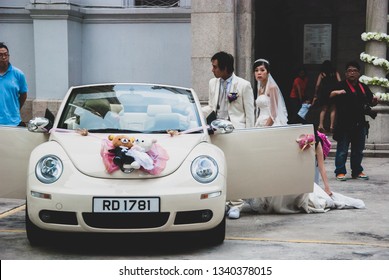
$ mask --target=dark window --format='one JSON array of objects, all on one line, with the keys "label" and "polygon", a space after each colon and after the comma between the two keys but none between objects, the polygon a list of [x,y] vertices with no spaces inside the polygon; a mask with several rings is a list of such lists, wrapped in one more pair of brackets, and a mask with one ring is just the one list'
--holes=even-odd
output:
[{"label": "dark window", "polygon": [[177,0],[135,0],[135,6],[137,7],[141,6],[148,7],[178,7],[179,5],[179,1]]}]

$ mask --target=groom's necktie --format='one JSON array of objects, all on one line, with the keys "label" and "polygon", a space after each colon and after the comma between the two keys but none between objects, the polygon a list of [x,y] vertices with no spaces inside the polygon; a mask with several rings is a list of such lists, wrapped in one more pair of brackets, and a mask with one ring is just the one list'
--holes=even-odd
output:
[{"label": "groom's necktie", "polygon": [[228,110],[227,97],[227,93],[228,81],[226,80],[222,80],[221,78],[220,83],[220,88],[219,93],[218,104],[217,117],[221,119],[229,119]]}]

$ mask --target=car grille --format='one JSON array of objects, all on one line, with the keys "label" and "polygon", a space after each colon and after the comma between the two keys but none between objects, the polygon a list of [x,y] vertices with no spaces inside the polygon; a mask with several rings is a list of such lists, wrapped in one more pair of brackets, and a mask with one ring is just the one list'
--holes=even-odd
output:
[{"label": "car grille", "polygon": [[83,213],[83,218],[86,224],[91,227],[98,228],[121,229],[129,229],[150,228],[154,228],[162,226],[166,223],[169,217],[170,213],[168,212],[161,212],[159,213]]}]

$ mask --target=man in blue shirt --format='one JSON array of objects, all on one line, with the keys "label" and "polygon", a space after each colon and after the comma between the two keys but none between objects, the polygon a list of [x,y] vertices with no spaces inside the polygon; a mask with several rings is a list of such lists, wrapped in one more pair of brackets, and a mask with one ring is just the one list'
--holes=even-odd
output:
[{"label": "man in blue shirt", "polygon": [[26,100],[27,96],[28,87],[26,81],[24,73],[16,67],[13,67],[9,61],[9,56],[10,56],[8,48],[4,43],[0,43],[0,113],[0,125],[11,126],[25,126],[21,119],[20,111]]}]

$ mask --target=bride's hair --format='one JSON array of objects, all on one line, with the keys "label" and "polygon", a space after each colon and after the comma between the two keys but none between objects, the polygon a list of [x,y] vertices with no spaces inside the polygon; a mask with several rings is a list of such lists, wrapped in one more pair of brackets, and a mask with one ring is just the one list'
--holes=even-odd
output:
[{"label": "bride's hair", "polygon": [[255,71],[255,69],[259,66],[263,65],[268,72],[270,73],[270,64],[268,60],[264,59],[257,59],[254,63],[253,67],[253,71]]}]

